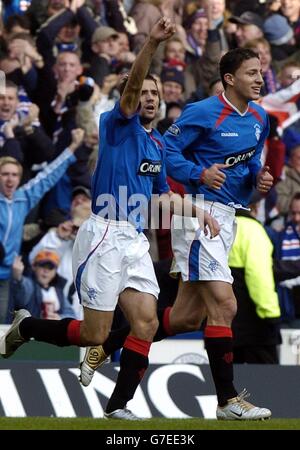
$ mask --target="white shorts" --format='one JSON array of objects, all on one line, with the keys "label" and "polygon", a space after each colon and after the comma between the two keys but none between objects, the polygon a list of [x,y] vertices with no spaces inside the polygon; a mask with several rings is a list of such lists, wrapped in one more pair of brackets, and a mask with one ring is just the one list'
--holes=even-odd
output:
[{"label": "white shorts", "polygon": [[149,243],[144,233],[138,233],[132,225],[127,222],[118,222],[107,220],[93,214],[80,228],[74,243],[72,261],[75,284],[81,304],[86,307],[97,310],[106,311],[113,311],[117,304],[119,295],[127,288],[133,288],[141,292],[148,293],[158,298],[159,289],[152,261],[148,252],[149,248]]},{"label": "white shorts", "polygon": [[174,255],[174,259],[171,271],[171,275],[180,272],[183,281],[224,281],[232,284],[233,280],[230,269],[228,265],[228,256],[235,238],[236,232],[235,209],[217,202],[212,202],[204,201],[205,210],[211,214],[218,222],[220,226],[220,234],[211,240],[209,234],[206,236],[202,230],[200,230],[198,219],[185,217],[184,220],[184,226],[179,229],[182,222],[182,217],[174,215],[172,221],[172,247]]}]

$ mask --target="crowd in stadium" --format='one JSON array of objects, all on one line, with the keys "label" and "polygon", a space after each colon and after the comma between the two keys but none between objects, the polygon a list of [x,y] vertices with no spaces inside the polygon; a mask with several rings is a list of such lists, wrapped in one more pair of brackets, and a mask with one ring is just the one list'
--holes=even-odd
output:
[{"label": "crowd in stadium", "polygon": [[[159,85],[161,98],[158,118],[155,122],[158,131],[163,134],[180,115],[185,105],[221,93],[223,89],[218,70],[219,59],[230,49],[237,47],[251,48],[260,55],[264,81],[260,102],[269,114],[270,132],[264,150],[263,159],[274,179],[274,186],[265,197],[254,192],[251,212],[243,210],[238,213],[238,234],[229,261],[235,280],[234,288],[238,302],[238,313],[232,328],[236,331],[236,346],[243,345],[255,329],[257,339],[252,345],[276,345],[280,343],[279,326],[298,327],[300,317],[300,0],[230,0],[30,0],[3,0],[1,13],[0,70],[6,74],[6,89],[0,91],[0,323],[11,323],[14,309],[26,308],[36,317],[55,319],[67,317],[82,318],[82,313],[73,282],[71,258],[73,244],[78,228],[90,216],[91,198],[91,179],[98,152],[98,124],[101,113],[112,109],[119,98],[118,85],[124,74],[128,72],[152,27],[162,15],[176,16],[177,32],[155,54],[151,70]],[[160,299],[163,304],[171,304],[176,294],[176,282],[167,276],[172,256],[169,230],[150,230],[147,234],[162,290]],[[172,191],[184,194],[184,186],[169,179]]]}]

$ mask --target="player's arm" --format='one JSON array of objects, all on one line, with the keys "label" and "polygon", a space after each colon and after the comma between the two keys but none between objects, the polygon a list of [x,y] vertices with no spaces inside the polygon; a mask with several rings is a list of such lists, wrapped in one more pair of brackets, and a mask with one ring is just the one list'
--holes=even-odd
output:
[{"label": "player's arm", "polygon": [[175,193],[170,190],[170,191],[160,195],[160,202],[162,210],[166,209],[168,211],[177,215],[185,216],[190,217],[197,217],[199,224],[200,228],[203,229],[205,234],[209,234],[206,227],[208,227],[210,233],[210,237],[213,238],[218,235],[220,231],[220,227],[216,219],[215,219],[208,213],[203,209],[198,207],[190,200],[189,196],[182,197],[178,194]]},{"label": "player's arm", "polygon": [[120,104],[122,112],[127,116],[130,116],[136,112],[138,108],[142,86],[151,64],[153,56],[160,43],[170,38],[175,33],[175,24],[169,19],[163,16],[153,27],[143,47],[140,51],[131,69],[128,81],[121,97]]}]

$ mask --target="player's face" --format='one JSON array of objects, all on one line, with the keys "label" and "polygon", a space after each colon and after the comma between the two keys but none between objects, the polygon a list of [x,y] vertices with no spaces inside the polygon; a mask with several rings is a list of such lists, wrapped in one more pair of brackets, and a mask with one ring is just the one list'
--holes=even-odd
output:
[{"label": "player's face", "polygon": [[154,119],[157,113],[159,105],[159,95],[157,87],[154,81],[150,80],[144,80],[140,98],[140,115],[142,124],[147,124],[151,123]]},{"label": "player's face", "polygon": [[233,87],[236,95],[242,99],[248,100],[259,100],[261,88],[264,83],[262,76],[262,72],[260,60],[257,58],[253,58],[244,61],[239,68],[232,77]]}]

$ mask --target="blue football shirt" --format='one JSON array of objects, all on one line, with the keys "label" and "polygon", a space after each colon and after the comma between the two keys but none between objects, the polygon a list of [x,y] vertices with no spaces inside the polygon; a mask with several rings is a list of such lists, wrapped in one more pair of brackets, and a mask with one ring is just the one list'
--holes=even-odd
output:
[{"label": "blue football shirt", "polygon": [[[261,155],[265,140],[269,132],[269,122],[265,110],[254,102],[249,102],[247,111],[242,115],[222,94],[187,105],[178,119],[165,133],[164,138],[166,145],[166,162],[168,175],[185,185],[188,193],[195,194],[204,194],[205,200],[221,202],[226,205],[230,204],[247,206],[251,195],[252,189],[256,182],[256,176],[261,167]],[[226,175],[226,180],[220,190],[212,189],[200,182],[200,176],[203,170],[213,165],[215,163],[229,164],[230,168],[222,169]]]},{"label": "blue football shirt", "polygon": [[120,102],[117,102],[113,110],[102,114],[100,118],[99,135],[99,152],[97,164],[92,181],[92,212],[105,218],[132,222],[140,232],[145,227],[146,215],[148,211],[148,203],[151,197],[152,193],[161,194],[170,190],[166,180],[165,151],[164,142],[161,136],[156,130],[146,131],[141,125],[138,113],[129,118],[124,115],[120,108]]}]

